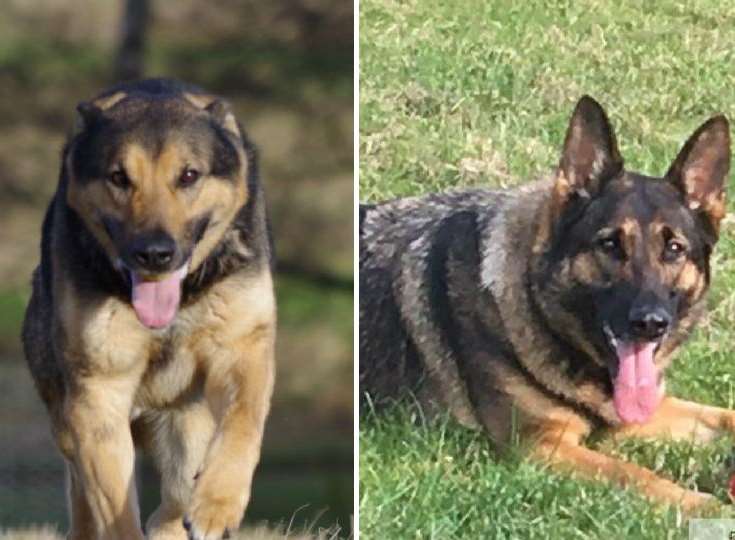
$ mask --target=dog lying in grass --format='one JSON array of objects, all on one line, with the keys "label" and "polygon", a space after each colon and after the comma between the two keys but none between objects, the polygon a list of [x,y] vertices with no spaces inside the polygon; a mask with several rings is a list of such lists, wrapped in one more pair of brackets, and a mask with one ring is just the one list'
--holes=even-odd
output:
[{"label": "dog lying in grass", "polygon": [[508,191],[469,190],[362,205],[360,211],[360,392],[376,401],[412,390],[425,407],[449,410],[461,423],[484,430],[501,449],[516,432],[531,445],[533,456],[555,466],[637,487],[650,498],[692,509],[713,501],[713,496],[684,488],[645,469],[584,447],[584,438],[601,428],[619,436],[668,437],[706,441],[722,431],[735,432],[735,412],[681,400],[665,394],[665,371],[675,350],[684,342],[704,310],[704,297],[710,282],[710,260],[725,211],[725,185],[730,165],[729,123],[722,115],[711,118],[692,134],[662,178],[626,171],[611,124],[601,106],[590,97],[582,97],[572,114],[558,167],[552,177]]}]

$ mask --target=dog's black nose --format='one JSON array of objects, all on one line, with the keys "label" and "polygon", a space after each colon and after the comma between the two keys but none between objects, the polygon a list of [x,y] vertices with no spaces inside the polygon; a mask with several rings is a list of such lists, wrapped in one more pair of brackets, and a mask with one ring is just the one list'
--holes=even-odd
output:
[{"label": "dog's black nose", "polygon": [[132,255],[138,265],[142,268],[151,271],[157,272],[168,270],[176,252],[176,245],[172,238],[166,234],[156,234],[143,237],[139,237],[133,244]]},{"label": "dog's black nose", "polygon": [[637,338],[650,340],[659,338],[665,334],[671,323],[671,317],[665,309],[656,307],[645,306],[632,309],[629,315],[629,322],[632,334]]}]

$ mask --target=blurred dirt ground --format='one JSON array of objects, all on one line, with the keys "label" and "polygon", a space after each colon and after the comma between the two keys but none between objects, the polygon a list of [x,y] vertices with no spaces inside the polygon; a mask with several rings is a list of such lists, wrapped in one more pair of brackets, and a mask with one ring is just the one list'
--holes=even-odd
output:
[{"label": "blurred dirt ground", "polygon": [[[353,262],[352,227],[353,186],[352,3],[335,0],[274,1],[182,0],[177,2],[153,1],[145,58],[145,76],[178,76],[229,98],[252,139],[260,148],[262,177],[266,187],[279,260],[285,263],[276,280],[279,306],[278,381],[261,466],[256,475],[253,500],[245,521],[292,524],[342,525],[342,534],[349,530],[352,507],[352,266]],[[57,180],[59,155],[67,131],[74,122],[75,105],[112,82],[112,63],[118,38],[122,3],[102,0],[8,0],[0,11],[0,442],[0,527],[49,522],[64,530],[63,468],[49,438],[47,422],[22,361],[18,338],[31,270],[37,262],[41,218]],[[157,489],[149,464],[141,462],[139,479],[144,515],[156,505]]]}]

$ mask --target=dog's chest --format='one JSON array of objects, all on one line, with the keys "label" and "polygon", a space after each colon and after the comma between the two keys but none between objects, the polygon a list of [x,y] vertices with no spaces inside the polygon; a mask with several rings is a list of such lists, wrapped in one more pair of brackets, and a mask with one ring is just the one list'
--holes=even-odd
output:
[{"label": "dog's chest", "polygon": [[231,317],[238,314],[241,321],[247,318],[241,313],[242,305],[237,302],[237,290],[224,295],[215,290],[201,301],[180,311],[172,327],[154,337],[133,404],[141,411],[179,406],[193,399],[198,399],[202,396],[205,379],[215,364],[224,369],[233,358],[238,358],[237,352],[231,345],[231,332],[236,332],[243,327],[231,322]]},{"label": "dog's chest", "polygon": [[172,339],[162,342],[149,360],[147,368],[142,378],[134,400],[134,407],[141,411],[175,406],[179,403],[195,398],[201,395],[205,374],[197,362],[194,352],[187,344]]}]

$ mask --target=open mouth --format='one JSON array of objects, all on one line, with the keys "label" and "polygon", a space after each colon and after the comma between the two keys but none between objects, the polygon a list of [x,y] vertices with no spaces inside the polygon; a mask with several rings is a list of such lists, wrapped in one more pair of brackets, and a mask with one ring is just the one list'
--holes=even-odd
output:
[{"label": "open mouth", "polygon": [[142,324],[151,329],[159,329],[167,327],[176,316],[180,302],[182,283],[188,272],[189,261],[173,272],[162,275],[150,276],[141,274],[128,268],[124,267],[130,280],[131,286],[131,301],[137,317]]},{"label": "open mouth", "polygon": [[615,335],[607,324],[603,328],[609,344],[617,358],[617,372],[613,374],[613,403],[617,414],[624,423],[645,423],[651,418],[658,406],[661,398],[658,386],[658,369],[654,362],[654,356],[662,340],[644,341],[639,341],[621,338]]}]

